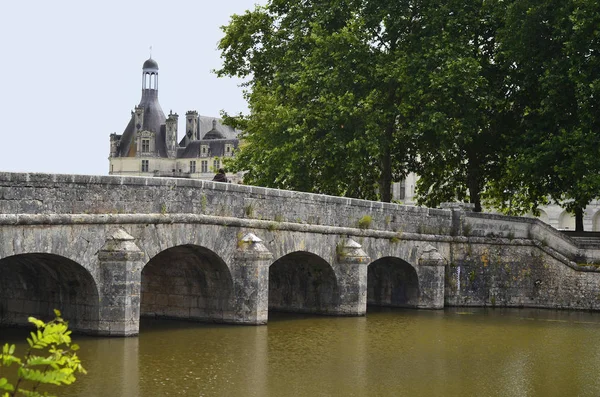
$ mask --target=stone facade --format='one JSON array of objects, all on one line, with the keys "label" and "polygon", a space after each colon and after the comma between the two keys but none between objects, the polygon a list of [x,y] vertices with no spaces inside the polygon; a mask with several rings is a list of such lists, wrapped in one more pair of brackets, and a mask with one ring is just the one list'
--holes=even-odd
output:
[{"label": "stone facade", "polygon": [[[131,119],[122,134],[110,134],[109,175],[127,175],[211,179],[223,164],[223,160],[233,155],[239,144],[238,136],[239,131],[223,124],[219,118],[200,116],[197,111],[187,111],[185,115],[185,129],[183,138],[179,141],[178,133],[179,115],[171,111],[166,118],[158,100],[158,65],[155,60],[149,59],[144,62],[142,70],[142,97],[140,102],[131,113]],[[229,174],[227,178],[234,182],[238,182],[242,176],[237,174]]]},{"label": "stone facade", "polygon": [[0,324],[23,324],[28,315],[50,316],[52,308],[60,308],[75,329],[91,333],[126,336],[138,333],[140,315],[245,324],[266,324],[269,310],[319,313],[330,315],[365,315],[367,304],[432,309],[452,305],[600,309],[600,274],[594,264],[600,262],[600,248],[582,245],[536,219],[471,213],[458,204],[441,209],[422,208],[328,196],[187,179],[0,173]]},{"label": "stone facade", "polygon": [[[569,213],[557,204],[554,204],[539,207],[540,213],[538,219],[559,230],[575,230],[575,219],[574,215]],[[406,178],[400,182],[394,183],[392,189],[394,199],[408,205],[416,205],[416,199],[415,191],[417,182],[419,178],[415,173],[409,173]],[[585,231],[600,231],[600,201],[594,200],[585,208],[583,222]]]}]

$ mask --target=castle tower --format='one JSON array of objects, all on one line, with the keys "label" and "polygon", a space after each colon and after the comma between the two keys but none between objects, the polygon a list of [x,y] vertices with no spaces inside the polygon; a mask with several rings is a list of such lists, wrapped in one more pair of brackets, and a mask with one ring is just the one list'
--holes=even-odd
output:
[{"label": "castle tower", "polygon": [[186,146],[189,141],[194,141],[199,139],[198,134],[198,111],[187,111],[186,114]]},{"label": "castle tower", "polygon": [[166,132],[165,141],[167,152],[169,158],[175,158],[176,156],[177,145],[178,125],[178,114],[170,112],[166,121]]}]

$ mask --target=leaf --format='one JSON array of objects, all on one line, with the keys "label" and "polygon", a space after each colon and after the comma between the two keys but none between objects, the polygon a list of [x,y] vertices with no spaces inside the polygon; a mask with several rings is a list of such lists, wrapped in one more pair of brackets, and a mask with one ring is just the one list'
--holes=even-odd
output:
[{"label": "leaf", "polygon": [[10,384],[6,378],[0,378],[0,388],[1,390],[10,391],[14,391],[14,386]]}]

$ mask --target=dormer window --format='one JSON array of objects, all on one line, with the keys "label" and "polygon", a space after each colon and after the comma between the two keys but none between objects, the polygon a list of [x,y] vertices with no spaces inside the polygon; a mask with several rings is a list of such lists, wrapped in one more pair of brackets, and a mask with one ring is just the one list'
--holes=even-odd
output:
[{"label": "dormer window", "polygon": [[200,154],[201,157],[207,157],[209,152],[208,145],[201,145]]},{"label": "dormer window", "polygon": [[226,144],[225,147],[225,156],[232,156],[233,154],[233,145],[229,144]]},{"label": "dormer window", "polygon": [[149,153],[150,151],[150,140],[148,139],[142,139],[142,153]]}]

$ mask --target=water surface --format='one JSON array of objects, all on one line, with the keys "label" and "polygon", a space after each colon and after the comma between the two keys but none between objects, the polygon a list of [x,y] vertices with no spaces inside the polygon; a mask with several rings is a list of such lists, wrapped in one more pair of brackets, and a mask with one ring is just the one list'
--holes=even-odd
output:
[{"label": "water surface", "polygon": [[[89,374],[80,377],[74,386],[60,389],[60,396],[103,396],[128,397],[171,396],[506,396],[600,396],[600,365],[600,313],[522,309],[447,309],[443,311],[374,309],[366,317],[344,318],[271,313],[268,326],[232,326],[161,320],[142,320],[140,337],[126,338],[101,338],[77,336],[73,339],[81,345],[81,356]],[[20,341],[27,334],[22,330],[0,329],[0,343]]]}]

